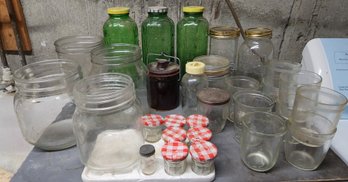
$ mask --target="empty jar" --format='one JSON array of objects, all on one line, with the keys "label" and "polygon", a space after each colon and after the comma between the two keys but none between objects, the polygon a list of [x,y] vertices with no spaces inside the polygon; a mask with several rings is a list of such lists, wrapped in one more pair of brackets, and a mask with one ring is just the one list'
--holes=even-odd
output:
[{"label": "empty jar", "polygon": [[185,172],[186,168],[186,158],[188,154],[188,149],[187,145],[181,142],[177,141],[172,141],[174,142],[169,142],[164,145],[163,146],[161,150],[162,156],[164,160],[164,169],[167,174],[173,176],[177,176],[181,175]]},{"label": "empty jar", "polygon": [[72,100],[72,89],[75,82],[81,79],[81,73],[80,66],[75,62],[68,60],[56,59],[54,60],[46,60],[32,63],[18,69],[14,73],[14,78],[16,85],[17,91],[14,98],[14,107],[21,131],[26,141],[34,145],[39,148],[46,150],[61,150],[72,146],[76,144],[76,142],[73,130],[72,116],[75,110],[75,106]]},{"label": "empty jar", "polygon": [[214,161],[214,160],[217,155],[217,147],[213,144],[210,142],[202,140],[196,140],[191,144],[190,149],[190,154],[192,158],[193,161],[191,167],[192,171],[198,175],[207,175],[214,171],[215,170]]},{"label": "empty jar", "polygon": [[162,116],[155,114],[148,114],[144,116],[142,116],[142,122],[144,126],[143,130],[143,134],[145,141],[153,143],[159,141],[161,138],[162,133],[162,129],[161,127],[164,123],[164,118],[163,120]]},{"label": "empty jar", "polygon": [[165,117],[165,126],[168,127],[184,127],[186,123],[186,118],[183,116],[179,114],[170,114],[166,116]]}]

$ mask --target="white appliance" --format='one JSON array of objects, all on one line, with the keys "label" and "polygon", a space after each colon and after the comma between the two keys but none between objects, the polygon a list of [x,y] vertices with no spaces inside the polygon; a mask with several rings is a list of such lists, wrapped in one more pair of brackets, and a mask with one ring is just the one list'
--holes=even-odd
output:
[{"label": "white appliance", "polygon": [[[322,76],[322,86],[330,88],[335,90],[343,94],[348,98],[348,38],[317,38],[309,41],[306,45],[302,53],[303,57],[302,61],[303,69],[315,72]],[[348,165],[348,106],[342,114],[342,115],[337,127],[337,132],[333,140],[331,145],[331,149]]]}]

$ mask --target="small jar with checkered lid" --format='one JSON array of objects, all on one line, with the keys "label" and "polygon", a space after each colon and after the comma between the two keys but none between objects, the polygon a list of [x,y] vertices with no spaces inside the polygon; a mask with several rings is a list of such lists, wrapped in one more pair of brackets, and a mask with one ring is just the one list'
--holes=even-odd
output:
[{"label": "small jar with checkered lid", "polygon": [[183,116],[179,114],[172,114],[165,116],[165,125],[167,128],[170,127],[184,127],[186,123],[186,118]]},{"label": "small jar with checkered lid", "polygon": [[207,127],[209,123],[209,119],[206,116],[198,114],[193,114],[191,115],[186,118],[186,122],[189,128],[200,127]]},{"label": "small jar with checkered lid", "polygon": [[169,127],[164,130],[163,130],[162,134],[162,138],[164,142],[178,141],[183,142],[186,140],[186,130],[180,127]]},{"label": "small jar with checkered lid", "polygon": [[159,141],[161,138],[162,133],[162,129],[161,127],[164,122],[164,120],[162,117],[162,116],[155,114],[149,114],[142,116],[142,118],[141,119],[144,126],[143,129],[143,136],[145,140],[146,141],[152,143]]},{"label": "small jar with checkered lid", "polygon": [[217,147],[212,143],[207,141],[201,140],[196,140],[191,144],[190,149],[190,153],[192,160],[191,168],[193,172],[197,174],[198,175],[207,175],[214,171],[215,169],[214,164],[214,160],[217,155]]},{"label": "small jar with checkered lid", "polygon": [[212,137],[212,133],[210,129],[203,127],[193,127],[195,128],[190,128],[187,132],[188,145],[189,145],[196,140],[202,140],[209,141]]},{"label": "small jar with checkered lid", "polygon": [[181,175],[185,172],[186,168],[186,158],[188,154],[188,149],[187,145],[181,142],[177,141],[171,141],[173,142],[169,142],[164,145],[163,146],[161,150],[162,156],[164,160],[164,169],[167,174],[173,176],[177,176]]}]

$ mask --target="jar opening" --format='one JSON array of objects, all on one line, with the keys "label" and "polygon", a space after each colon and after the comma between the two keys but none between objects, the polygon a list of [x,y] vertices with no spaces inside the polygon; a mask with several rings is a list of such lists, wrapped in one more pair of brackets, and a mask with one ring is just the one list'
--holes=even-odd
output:
[{"label": "jar opening", "polygon": [[92,62],[93,64],[106,65],[124,65],[124,64],[136,62],[141,59],[141,55],[139,46],[130,44],[111,44],[113,45],[105,46],[100,46],[92,50]]},{"label": "jar opening", "polygon": [[63,37],[59,39],[54,42],[55,48],[57,53],[75,54],[84,53],[90,53],[91,50],[101,45],[102,45],[102,38],[98,36],[89,36],[80,35],[76,36],[69,36]]}]

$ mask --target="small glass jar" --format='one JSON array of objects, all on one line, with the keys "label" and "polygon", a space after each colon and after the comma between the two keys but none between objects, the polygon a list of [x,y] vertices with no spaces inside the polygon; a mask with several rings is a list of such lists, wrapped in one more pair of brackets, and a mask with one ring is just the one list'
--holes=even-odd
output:
[{"label": "small glass jar", "polygon": [[207,127],[209,124],[209,120],[206,116],[198,114],[193,114],[189,116],[186,119],[187,124],[189,128],[200,127]]},{"label": "small glass jar", "polygon": [[237,68],[236,65],[237,61],[236,58],[238,46],[238,42],[240,34],[240,30],[239,29],[234,27],[218,26],[219,27],[214,27],[210,29],[210,47],[209,54],[212,55],[218,55],[223,56],[229,59],[231,72],[233,74]]},{"label": "small glass jar", "polygon": [[195,128],[190,128],[187,132],[188,143],[190,144],[196,140],[202,140],[209,141],[212,137],[212,132],[208,128],[202,127],[193,127]]},{"label": "small glass jar", "polygon": [[225,124],[229,114],[229,105],[230,97],[229,93],[225,90],[224,90],[217,88],[207,88],[202,90],[197,93],[198,101],[198,112],[208,117],[210,123],[209,124],[209,128],[214,134],[217,133],[221,132],[225,126]]},{"label": "small glass jar", "polygon": [[162,134],[162,138],[164,142],[178,141],[183,142],[186,140],[186,130],[180,127],[169,127],[165,129]]},{"label": "small glass jar", "polygon": [[140,164],[140,168],[142,173],[146,175],[150,175],[155,173],[157,168],[155,154],[155,150],[154,146],[149,144],[145,144],[140,147],[139,153],[141,157]]},{"label": "small glass jar", "polygon": [[229,75],[230,71],[230,63],[228,59],[224,57],[215,55],[211,55],[207,56],[203,56],[195,57],[193,61],[203,62],[205,65],[205,74],[207,75],[208,79],[208,87],[211,87],[225,89],[226,87],[226,83],[225,83]]},{"label": "small glass jar", "polygon": [[14,107],[21,131],[26,141],[43,150],[61,150],[72,146],[76,144],[76,140],[73,131],[72,116],[75,110],[75,105],[72,98],[72,89],[75,82],[81,79],[81,70],[78,64],[69,60],[59,59],[54,59],[35,62],[22,67],[18,69],[14,72],[14,78],[17,90],[17,91],[14,97]]},{"label": "small glass jar", "polygon": [[162,116],[155,114],[148,114],[144,116],[142,116],[142,122],[144,126],[143,131],[143,136],[145,140],[146,141],[152,143],[156,142],[160,140],[162,135],[162,127],[161,127],[164,122],[164,120],[162,117]]},{"label": "small glass jar", "polygon": [[91,76],[90,76],[76,83],[74,89],[73,94],[77,108],[74,114],[73,120],[74,124],[74,133],[76,137],[82,163],[91,170],[102,172],[126,173],[134,169],[139,156],[138,152],[140,147],[144,141],[141,133],[142,129],[141,118],[143,114],[141,107],[136,100],[134,84],[131,78],[127,75],[119,73],[105,73]]},{"label": "small glass jar", "polygon": [[184,127],[186,123],[186,118],[183,116],[179,114],[172,114],[165,116],[165,125],[167,128],[170,127]]},{"label": "small glass jar", "polygon": [[173,176],[177,176],[181,175],[185,172],[186,168],[186,158],[188,154],[188,149],[187,145],[181,142],[177,141],[172,141],[174,142],[169,142],[164,145],[163,146],[161,150],[163,159],[164,159],[164,169],[167,174]]},{"label": "small glass jar", "polygon": [[190,154],[193,161],[191,167],[192,171],[198,175],[207,175],[214,171],[215,170],[214,161],[214,160],[217,155],[217,147],[212,143],[207,141],[201,140],[196,140],[191,144],[190,149]]}]

